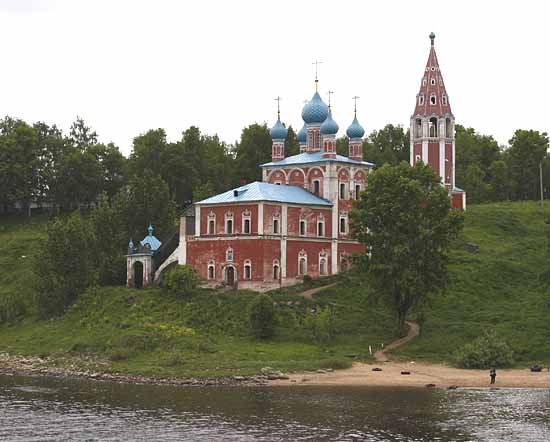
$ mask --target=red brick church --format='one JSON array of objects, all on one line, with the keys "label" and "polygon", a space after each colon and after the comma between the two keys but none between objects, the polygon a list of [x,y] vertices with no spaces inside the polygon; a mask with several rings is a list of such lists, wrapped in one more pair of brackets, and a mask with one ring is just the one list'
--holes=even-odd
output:
[{"label": "red brick church", "polygon": [[[300,154],[285,157],[284,147],[287,131],[279,117],[270,132],[272,140],[272,161],[261,165],[263,182],[253,182],[195,203],[192,212],[181,218],[179,245],[167,259],[152,274],[154,250],[148,245],[153,241],[152,230],[136,249],[132,244],[128,256],[128,284],[133,285],[137,265],[145,283],[156,278],[167,264],[175,261],[193,266],[210,287],[223,285],[262,291],[297,283],[306,275],[313,277],[338,273],[349,265],[349,256],[363,250],[363,246],[351,238],[348,218],[352,203],[368,183],[368,175],[375,165],[363,159],[363,138],[365,131],[358,121],[356,111],[346,132],[349,142],[348,156],[336,154],[336,135],[340,128],[333,118],[331,106],[324,103],[318,92],[316,78],[314,95],[302,110],[303,127],[297,135],[300,146]],[[441,176],[442,182],[449,190],[454,207],[465,208],[465,194],[454,186],[454,161],[455,155],[454,120],[434,49],[434,35],[430,34],[431,49],[411,123],[411,165],[421,160],[428,164]],[[146,269],[152,273],[145,276]]]}]

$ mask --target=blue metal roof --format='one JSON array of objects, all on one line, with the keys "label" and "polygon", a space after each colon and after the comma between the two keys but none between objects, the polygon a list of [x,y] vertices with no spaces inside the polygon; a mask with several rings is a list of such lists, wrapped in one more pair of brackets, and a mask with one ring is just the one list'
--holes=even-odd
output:
[{"label": "blue metal roof", "polygon": [[149,245],[151,250],[155,251],[160,247],[162,243],[153,234],[153,228],[151,224],[149,224],[148,229],[148,235],[141,241],[140,242],[141,246],[143,247],[148,244]]},{"label": "blue metal roof", "polygon": [[321,124],[320,129],[321,134],[326,135],[334,135],[338,132],[339,128],[338,124],[336,123],[332,117],[332,113],[329,107],[329,112],[327,117],[323,123]]},{"label": "blue metal roof", "polygon": [[360,125],[358,121],[356,116],[354,116],[352,123],[348,128],[346,132],[347,136],[350,138],[362,138],[365,132],[364,128]]},{"label": "blue metal roof", "polygon": [[302,111],[302,118],[306,124],[322,123],[326,119],[328,115],[328,107],[321,98],[317,91],[308,103],[306,103]]},{"label": "blue metal roof", "polygon": [[303,153],[285,158],[283,160],[275,162],[271,162],[260,165],[260,167],[272,167],[276,166],[299,165],[311,163],[334,162],[346,163],[352,165],[374,166],[374,164],[369,162],[352,160],[347,157],[340,155],[336,155],[336,158],[322,158],[322,152],[315,152],[313,153]]},{"label": "blue metal roof", "polygon": [[282,140],[286,139],[287,135],[287,130],[281,122],[279,117],[278,119],[274,126],[271,128],[270,133],[272,139]]},{"label": "blue metal roof", "polygon": [[300,187],[287,185],[279,185],[256,181],[252,183],[233,189],[198,202],[196,204],[206,205],[211,204],[222,204],[244,202],[255,202],[266,201],[306,205],[314,205],[331,207],[332,203],[315,195]]}]

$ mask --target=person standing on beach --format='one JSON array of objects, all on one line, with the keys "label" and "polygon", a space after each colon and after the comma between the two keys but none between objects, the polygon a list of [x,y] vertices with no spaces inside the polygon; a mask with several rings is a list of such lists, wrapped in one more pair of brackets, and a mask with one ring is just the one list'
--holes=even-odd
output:
[{"label": "person standing on beach", "polygon": [[491,368],[490,373],[490,378],[491,380],[490,385],[495,384],[496,376],[496,370],[495,368]]}]

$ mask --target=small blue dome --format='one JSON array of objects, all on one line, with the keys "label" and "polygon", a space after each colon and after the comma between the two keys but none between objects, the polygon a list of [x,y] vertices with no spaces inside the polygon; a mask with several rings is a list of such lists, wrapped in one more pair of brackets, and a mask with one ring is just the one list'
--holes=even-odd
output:
[{"label": "small blue dome", "polygon": [[297,139],[299,143],[306,143],[307,141],[307,135],[305,123],[303,126],[297,134]]},{"label": "small blue dome", "polygon": [[326,119],[321,125],[320,130],[321,134],[326,135],[334,135],[338,132],[339,128],[338,124],[333,120],[331,111],[329,109],[329,111],[328,115]]},{"label": "small blue dome", "polygon": [[275,125],[271,128],[270,132],[271,138],[275,140],[276,139],[286,139],[287,135],[287,130],[281,122],[279,117]]},{"label": "small blue dome", "polygon": [[283,125],[280,118],[277,118],[277,123],[276,121],[275,126],[273,126],[269,132],[271,136],[271,139],[276,140],[284,140],[288,131],[287,130]]},{"label": "small blue dome", "polygon": [[365,132],[364,128],[359,124],[356,115],[351,125],[347,129],[346,133],[349,138],[361,138],[364,136]]},{"label": "small blue dome", "polygon": [[302,113],[302,117],[305,123],[308,124],[321,123],[325,121],[328,115],[328,107],[323,101],[317,91],[312,98],[304,107]]}]

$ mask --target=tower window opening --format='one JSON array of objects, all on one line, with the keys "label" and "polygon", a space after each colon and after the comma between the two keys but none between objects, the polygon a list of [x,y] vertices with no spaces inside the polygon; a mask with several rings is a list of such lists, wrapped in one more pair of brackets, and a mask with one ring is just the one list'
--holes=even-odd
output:
[{"label": "tower window opening", "polygon": [[419,105],[423,105],[424,103],[424,95],[420,95],[419,98]]},{"label": "tower window opening", "polygon": [[422,136],[422,120],[420,119],[416,119],[415,122],[415,137],[419,138],[420,137]]},{"label": "tower window opening", "polygon": [[431,117],[429,121],[429,136],[432,137],[436,137],[438,136],[437,131],[437,120],[435,117]]},{"label": "tower window opening", "polygon": [[436,97],[435,95],[431,95],[430,98],[430,104],[432,105],[436,105]]},{"label": "tower window opening", "polygon": [[274,218],[273,221],[273,233],[275,234],[279,234],[279,220],[278,218]]},{"label": "tower window opening", "polygon": [[450,118],[446,118],[446,136],[447,138],[451,138],[453,135],[453,126],[452,122]]},{"label": "tower window opening", "polygon": [[447,105],[447,97],[448,96],[444,95],[442,97],[442,105]]},{"label": "tower window opening", "polygon": [[431,81],[431,85],[436,85],[436,81],[435,78],[432,78]]}]

